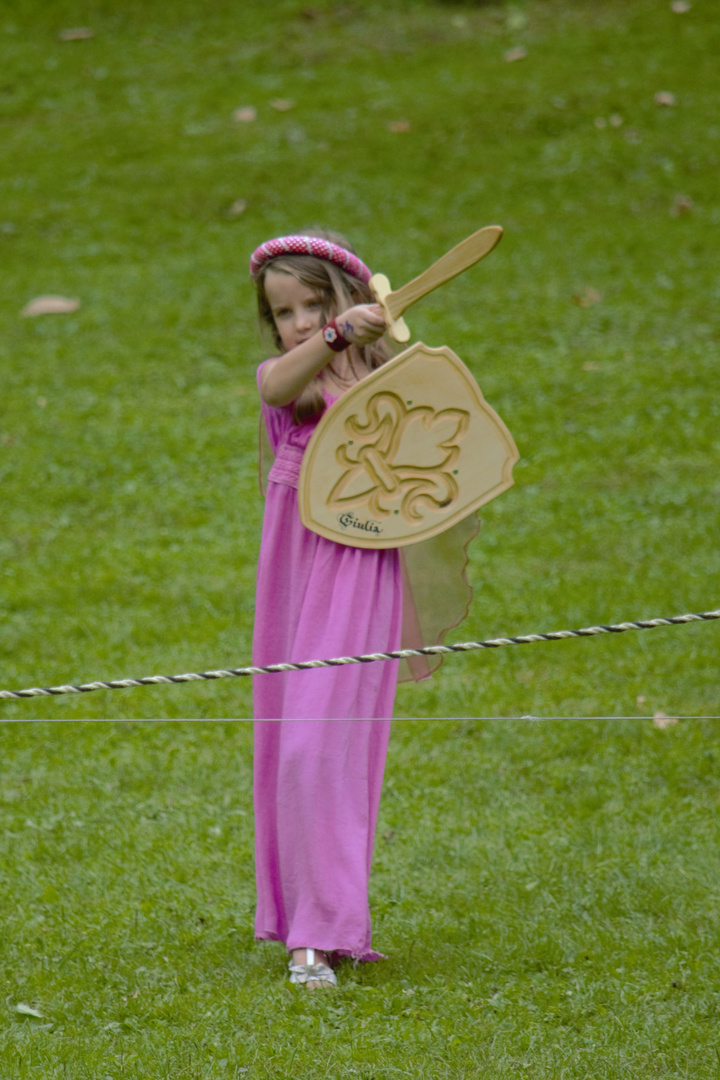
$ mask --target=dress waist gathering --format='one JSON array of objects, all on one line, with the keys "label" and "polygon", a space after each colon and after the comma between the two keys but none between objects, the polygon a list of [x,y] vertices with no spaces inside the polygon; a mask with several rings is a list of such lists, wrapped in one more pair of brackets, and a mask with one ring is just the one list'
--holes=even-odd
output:
[{"label": "dress waist gathering", "polygon": [[291,443],[284,443],[278,449],[275,459],[268,475],[268,480],[297,489],[299,485],[299,479],[305,447],[295,445]]}]

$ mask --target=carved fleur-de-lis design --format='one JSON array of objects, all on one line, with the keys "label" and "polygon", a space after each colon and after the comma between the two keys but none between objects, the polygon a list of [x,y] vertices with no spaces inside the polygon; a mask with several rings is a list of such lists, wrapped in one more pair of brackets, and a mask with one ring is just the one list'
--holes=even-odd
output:
[{"label": "carved fleur-de-lis design", "polygon": [[460,444],[469,427],[470,414],[454,407],[436,411],[428,406],[408,407],[396,393],[380,391],[367,401],[365,423],[355,414],[345,421],[347,441],[336,450],[336,458],[344,471],[332,489],[328,503],[329,508],[339,510],[366,504],[374,518],[384,519],[394,510],[404,515],[408,522],[418,523],[423,517],[422,510],[444,510],[456,499],[459,489],[452,470],[460,452]]}]

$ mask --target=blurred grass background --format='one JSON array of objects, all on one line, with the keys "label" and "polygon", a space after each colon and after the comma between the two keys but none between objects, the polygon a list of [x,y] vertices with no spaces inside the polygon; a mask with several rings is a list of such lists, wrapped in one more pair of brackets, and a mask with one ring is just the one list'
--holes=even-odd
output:
[{"label": "blurred grass background", "polygon": [[[23,0],[0,15],[0,382],[0,685],[5,689],[248,663],[262,503],[257,495],[255,366],[262,357],[247,274],[248,253],[263,239],[317,222],[344,229],[370,264],[400,286],[478,226],[500,222],[507,234],[492,258],[420,304],[408,318],[416,338],[457,351],[514,434],[522,455],[513,489],[487,507],[472,554],[473,610],[454,641],[717,608],[720,427],[717,388],[720,95],[718,7],[705,0],[676,13],[668,0],[528,0],[524,3],[360,2],[131,3]],[[426,1077],[704,1078],[718,1077],[718,728],[709,720],[654,727],[648,716],[718,714],[718,626],[711,624],[451,657],[430,685],[399,688],[396,723],[390,751],[372,885],[375,942],[391,960],[340,974],[341,992],[324,1000],[290,992],[281,948],[252,943],[251,731],[248,724],[0,724],[0,1000],[0,1078]],[[219,682],[0,704],[6,720],[249,718],[248,682]],[[44,292],[80,298],[76,314],[21,319],[23,305]],[[635,720],[530,724],[461,718],[537,716],[638,716]],[[81,26],[95,35],[62,41],[61,33]],[[254,122],[232,118],[253,106]]]},{"label": "blurred grass background", "polygon": [[[400,285],[478,226],[499,221],[507,235],[493,258],[426,300],[411,315],[414,335],[432,345],[448,344],[466,361],[515,436],[522,456],[514,490],[487,507],[471,563],[476,602],[456,641],[717,607],[718,399],[713,393],[719,284],[713,236],[718,217],[717,17],[703,0],[680,16],[660,2],[484,4],[288,3],[262,4],[24,4],[3,16],[1,289],[2,683],[6,689],[249,663],[261,505],[255,483],[257,406],[253,370],[262,357],[246,266],[251,248],[267,237],[320,221],[346,230],[368,262]],[[660,708],[685,714],[717,712],[716,629],[701,627],[450,660],[431,686],[401,688],[397,715],[625,714],[640,695]],[[249,717],[250,686],[238,683],[137,690],[2,706],[8,717]],[[44,292],[81,299],[76,314],[20,319],[22,306]],[[95,37],[59,41],[79,20]],[[242,106],[258,110],[254,123],[232,119]],[[656,105],[657,92],[673,93],[675,106]],[[504,59],[513,47],[527,50],[522,61]]]}]

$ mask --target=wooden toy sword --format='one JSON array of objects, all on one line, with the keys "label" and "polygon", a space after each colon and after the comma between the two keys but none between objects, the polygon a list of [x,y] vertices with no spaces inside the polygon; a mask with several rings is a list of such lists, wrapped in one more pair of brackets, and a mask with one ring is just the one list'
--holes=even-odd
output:
[{"label": "wooden toy sword", "polygon": [[383,309],[390,336],[400,343],[408,342],[410,331],[402,316],[407,309],[430,292],[468,269],[491,252],[501,238],[504,230],[499,226],[488,226],[479,230],[459,243],[424,272],[398,290],[392,292],[387,276],[375,273],[369,282],[377,301]]}]

